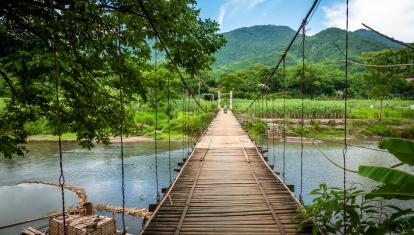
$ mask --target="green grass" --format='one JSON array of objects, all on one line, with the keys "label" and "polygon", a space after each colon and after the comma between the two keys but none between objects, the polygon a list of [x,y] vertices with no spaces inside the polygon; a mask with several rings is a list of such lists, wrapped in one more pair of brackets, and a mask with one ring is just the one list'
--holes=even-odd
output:
[{"label": "green grass", "polygon": [[[304,102],[304,117],[307,119],[335,119],[344,117],[344,100],[314,100],[306,99]],[[371,100],[354,99],[348,101],[348,118],[355,119],[376,119],[379,117],[380,103],[379,101]],[[414,119],[414,110],[410,110],[410,105],[414,104],[413,100],[393,100],[384,100],[383,118],[394,119]],[[252,115],[268,117],[272,117],[273,115],[277,118],[284,118],[284,99],[276,99],[274,100],[259,100],[249,108],[248,113]],[[290,118],[301,118],[301,99],[286,99],[286,115]],[[235,99],[233,104],[235,110],[243,112],[251,102],[251,100]]]},{"label": "green grass", "polygon": [[[48,141],[53,141],[58,140],[58,136],[50,134],[41,134],[39,135],[31,135],[30,138],[31,140]],[[76,133],[63,133],[61,139],[65,141],[75,141],[77,138]]]}]

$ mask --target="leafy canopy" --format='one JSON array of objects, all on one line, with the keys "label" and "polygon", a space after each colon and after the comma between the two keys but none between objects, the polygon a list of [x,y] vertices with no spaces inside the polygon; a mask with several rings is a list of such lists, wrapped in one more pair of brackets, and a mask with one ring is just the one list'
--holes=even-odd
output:
[{"label": "leafy canopy", "polygon": [[[107,142],[109,134],[119,134],[119,120],[123,117],[128,128],[128,118],[121,114],[119,92],[122,87],[127,115],[130,103],[138,96],[145,98],[146,94],[144,72],[150,69],[152,48],[161,51],[164,47],[169,50],[172,61],[190,74],[196,74],[203,69],[207,69],[214,60],[213,54],[225,43],[223,36],[217,34],[218,25],[215,21],[199,19],[194,0],[174,0],[148,1],[116,0],[112,1],[88,0],[64,0],[60,1],[44,0],[40,1],[6,0],[0,2],[0,75],[11,99],[7,101],[5,110],[0,113],[0,153],[9,158],[14,154],[23,154],[27,134],[23,129],[24,123],[43,117],[54,122],[56,114],[55,85],[57,79],[59,87],[60,110],[63,126],[69,126],[77,133],[78,139],[84,146],[91,147],[94,140]],[[161,40],[157,40],[157,32]]]}]

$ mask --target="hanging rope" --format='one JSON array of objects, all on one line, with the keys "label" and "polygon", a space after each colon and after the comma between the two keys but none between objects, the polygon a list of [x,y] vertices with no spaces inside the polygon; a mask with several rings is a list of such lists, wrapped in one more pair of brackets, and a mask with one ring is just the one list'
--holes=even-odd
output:
[{"label": "hanging rope", "polygon": [[190,115],[190,111],[192,107],[191,108],[191,103],[188,95],[186,96],[187,108],[187,120],[186,125],[187,123],[187,129],[186,127],[187,131],[186,135],[187,137],[187,157],[190,153],[190,147],[191,149],[190,142],[190,120],[191,116]]},{"label": "hanging rope", "polygon": [[186,111],[185,100],[185,88],[183,84],[182,89],[182,93],[183,91],[181,98],[182,96],[182,107],[183,115],[182,132],[182,153],[184,159],[185,157],[185,130],[186,114],[185,109]]},{"label": "hanging rope", "polygon": [[159,187],[158,170],[158,147],[157,138],[158,118],[158,95],[157,90],[158,92],[157,86],[158,88],[157,69],[157,50],[155,50],[154,72],[154,98],[155,114],[155,118],[154,137],[154,145],[155,165],[156,187],[156,200],[158,204],[160,200],[161,199],[159,191]]},{"label": "hanging rope", "polygon": [[[255,125],[256,127],[257,123],[257,102],[255,102],[253,106],[253,111],[254,109],[253,116],[253,125]],[[252,136],[254,137],[254,142],[256,145],[256,136]]]},{"label": "hanging rope", "polygon": [[285,58],[283,58],[283,88],[284,92],[283,99],[283,131],[282,135],[283,139],[283,152],[282,156],[283,160],[283,165],[282,176],[284,183],[286,180],[285,175],[286,161],[285,157],[286,153],[286,120],[287,122],[286,113],[286,98],[287,94],[286,79],[286,69]]},{"label": "hanging rope", "polygon": [[303,141],[304,123],[304,89],[305,69],[305,26],[306,22],[304,21],[303,20],[302,27],[302,63],[301,84],[301,92],[300,90],[301,96],[301,127],[300,140],[301,144],[300,165],[300,191],[299,200],[303,205],[303,161],[304,145]]},{"label": "hanging rope", "polygon": [[344,219],[344,234],[348,233],[347,232],[347,226],[346,222],[347,218],[346,194],[346,155],[348,150],[347,137],[347,110],[348,88],[348,51],[349,37],[348,33],[349,25],[349,0],[346,0],[346,23],[345,44],[345,81],[344,102],[344,138],[343,159],[343,191],[344,197],[343,197]]},{"label": "hanging rope", "polygon": [[168,160],[169,178],[169,182],[171,185],[172,181],[171,162],[171,113],[170,108],[171,110],[170,103],[171,98],[170,83],[170,76],[167,76],[167,112],[168,120],[167,118],[168,130]]},{"label": "hanging rope", "polygon": [[53,32],[53,47],[52,45],[53,54],[54,68],[53,75],[55,82],[55,89],[56,97],[55,95],[56,102],[55,106],[56,118],[56,125],[58,137],[59,157],[59,166],[60,168],[59,183],[61,191],[62,213],[63,226],[65,235],[67,234],[66,225],[65,202],[64,187],[65,183],[65,179],[63,169],[63,162],[62,143],[61,138],[62,132],[60,107],[59,88],[59,71],[58,67],[57,48],[57,37],[56,26],[55,13],[53,5],[53,1],[50,1],[50,9],[53,20],[52,22]]},{"label": "hanging rope", "polygon": [[[260,101],[259,106],[259,119],[260,123],[262,123],[264,118],[263,107],[263,94],[262,92]],[[264,139],[264,133],[261,133],[260,138],[260,145],[263,149],[264,143],[263,144]]]},{"label": "hanging rope", "polygon": [[272,97],[272,129],[272,145],[273,163],[273,171],[275,168],[276,162],[275,143],[275,136],[276,132],[275,127],[276,118],[274,102],[275,102],[274,98]]},{"label": "hanging rope", "polygon": [[[122,73],[123,72],[119,71],[119,80],[120,86],[119,90],[120,104],[120,138],[121,150],[120,148],[121,154],[121,182],[122,204],[122,218],[123,234],[126,234],[125,215],[125,180],[124,157],[124,145],[123,141],[124,127],[124,120],[125,112],[124,108],[123,89],[123,78]],[[121,28],[120,17],[121,16],[117,15],[118,21],[117,44],[117,62],[118,70],[122,69],[121,68],[121,44],[120,40]]]},{"label": "hanging rope", "polygon": [[[265,108],[266,112],[265,110],[266,114],[267,114],[268,108],[268,97],[266,93],[265,96]],[[267,152],[269,150],[269,146],[268,135],[266,135],[266,148]],[[268,128],[267,123],[268,123],[267,120],[267,116],[266,117],[266,132]]]},{"label": "hanging rope", "polygon": [[184,130],[185,136],[185,157],[189,156],[188,155],[188,109],[187,94],[185,94],[184,99],[185,107],[184,105],[185,109],[184,111],[185,113],[184,126],[185,126]]},{"label": "hanging rope", "polygon": [[[414,47],[413,47],[410,45],[401,41],[395,39],[379,32],[380,31],[375,30],[367,25],[363,23],[362,24],[362,25],[375,33],[389,40],[394,42],[411,49],[414,50]],[[348,13],[348,7],[347,9],[347,15]],[[348,0],[347,3],[348,5]]]}]

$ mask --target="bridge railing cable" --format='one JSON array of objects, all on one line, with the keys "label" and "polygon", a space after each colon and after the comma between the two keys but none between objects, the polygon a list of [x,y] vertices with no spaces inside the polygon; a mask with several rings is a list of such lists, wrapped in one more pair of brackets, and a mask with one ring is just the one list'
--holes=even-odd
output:
[{"label": "bridge railing cable", "polygon": [[247,106],[243,112],[244,113],[246,113],[249,108],[261,97],[261,95],[264,91],[266,86],[272,79],[276,73],[282,63],[282,61],[286,58],[288,51],[289,51],[299,35],[302,29],[307,23],[310,16],[316,9],[317,5],[320,0],[314,0],[314,1],[307,13],[303,19],[301,24],[290,41],[288,45],[285,49],[280,57],[280,58],[276,64],[270,72],[266,77],[267,77],[264,82],[264,86],[261,87],[258,93],[253,99],[251,103]]},{"label": "bridge railing cable", "polygon": [[408,44],[393,38],[386,35],[378,31],[363,23],[362,24],[362,25],[375,33],[389,40],[394,42],[411,49],[414,50],[414,46],[413,48],[412,46]]}]

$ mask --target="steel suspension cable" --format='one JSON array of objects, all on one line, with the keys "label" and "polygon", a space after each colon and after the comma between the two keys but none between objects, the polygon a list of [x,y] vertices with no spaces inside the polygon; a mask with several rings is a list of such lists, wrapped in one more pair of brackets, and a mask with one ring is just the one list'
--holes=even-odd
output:
[{"label": "steel suspension cable", "polygon": [[56,21],[55,17],[56,17],[53,5],[53,1],[50,1],[50,9],[53,20],[52,19],[53,37],[53,45],[52,47],[54,68],[53,75],[55,82],[55,93],[56,93],[55,97],[56,105],[55,103],[56,121],[56,125],[58,137],[59,159],[59,167],[60,169],[59,174],[59,179],[58,181],[60,186],[61,192],[62,213],[62,217],[64,232],[65,235],[67,234],[66,223],[65,200],[64,189],[65,179],[63,169],[63,159],[62,142],[61,138],[62,134],[62,129],[60,108],[59,85],[59,74],[57,52],[57,36]]},{"label": "steel suspension cable", "polygon": [[346,21],[345,44],[345,80],[344,103],[344,137],[343,160],[343,195],[344,193],[343,200],[344,218],[343,222],[344,228],[344,234],[347,234],[347,217],[346,194],[346,155],[348,150],[347,135],[347,110],[348,88],[348,63],[349,31],[348,33],[349,27],[349,0],[346,0]]},{"label": "steel suspension cable", "polygon": [[158,92],[157,86],[158,88],[157,61],[157,50],[155,50],[154,72],[154,96],[155,116],[154,137],[154,147],[155,163],[155,167],[156,187],[156,200],[158,204],[161,198],[159,190],[159,186],[158,167],[158,143],[157,138],[158,118]]},{"label": "steel suspension cable", "polygon": [[305,26],[306,22],[303,22],[302,31],[302,63],[301,84],[300,88],[301,98],[301,131],[300,140],[301,144],[300,163],[300,191],[299,200],[303,205],[303,164],[304,144],[303,140],[304,126],[304,90],[305,70],[305,36],[306,38],[305,32],[306,34]]}]

